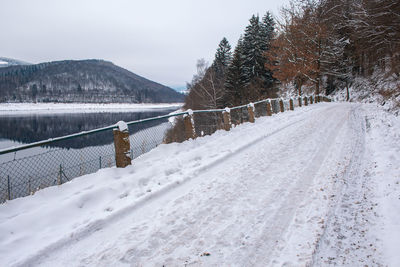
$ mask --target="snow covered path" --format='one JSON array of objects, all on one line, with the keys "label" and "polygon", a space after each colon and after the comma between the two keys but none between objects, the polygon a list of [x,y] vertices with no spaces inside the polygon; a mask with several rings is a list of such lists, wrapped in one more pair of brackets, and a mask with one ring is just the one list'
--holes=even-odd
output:
[{"label": "snow covered path", "polygon": [[[0,265],[67,266],[237,266],[285,266],[326,265],[369,266],[384,265],[386,239],[378,239],[377,235],[393,228],[395,217],[390,228],[381,227],[380,221],[387,219],[383,211],[381,216],[373,209],[380,198],[374,192],[371,167],[373,146],[368,146],[366,112],[360,104],[324,103],[256,120],[255,124],[246,123],[227,132],[220,131],[213,135],[180,144],[163,145],[134,161],[134,165],[123,170],[111,169],[78,178],[60,187],[49,188],[38,192],[33,196],[8,202],[0,208],[0,233],[4,238],[0,243]],[[382,168],[380,176],[393,170]],[[394,162],[399,158],[394,151]],[[399,179],[398,175],[392,174],[394,180]],[[24,228],[36,223],[30,230]],[[375,159],[375,167],[379,162]]]}]

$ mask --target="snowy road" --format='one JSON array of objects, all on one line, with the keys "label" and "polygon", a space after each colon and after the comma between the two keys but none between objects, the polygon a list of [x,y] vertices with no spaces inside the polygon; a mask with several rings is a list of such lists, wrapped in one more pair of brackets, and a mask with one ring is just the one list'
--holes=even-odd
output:
[{"label": "snowy road", "polygon": [[[374,193],[372,163],[373,147],[368,145],[368,115],[361,104],[324,103],[268,117],[260,118],[254,124],[247,123],[227,132],[221,131],[211,136],[179,144],[163,145],[135,161],[133,166],[123,170],[110,169],[80,178],[58,188],[43,190],[28,198],[10,202],[0,208],[0,232],[5,238],[0,244],[0,263],[8,265],[59,266],[270,266],[340,265],[355,266],[374,266],[385,265],[384,242],[376,237],[380,218],[375,209],[377,197]],[[40,225],[28,232],[21,225],[40,220]],[[30,200],[29,208],[20,208]]]}]

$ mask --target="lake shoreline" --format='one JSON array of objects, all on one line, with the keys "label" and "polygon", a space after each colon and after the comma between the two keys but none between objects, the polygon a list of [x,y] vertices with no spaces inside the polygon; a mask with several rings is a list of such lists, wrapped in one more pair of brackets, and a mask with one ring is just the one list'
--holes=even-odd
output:
[{"label": "lake shoreline", "polygon": [[120,103],[109,103],[105,104],[97,103],[0,103],[0,116],[32,114],[43,114],[76,113],[92,113],[115,112],[136,112],[171,109],[179,109],[184,103],[138,103],[134,104]]}]

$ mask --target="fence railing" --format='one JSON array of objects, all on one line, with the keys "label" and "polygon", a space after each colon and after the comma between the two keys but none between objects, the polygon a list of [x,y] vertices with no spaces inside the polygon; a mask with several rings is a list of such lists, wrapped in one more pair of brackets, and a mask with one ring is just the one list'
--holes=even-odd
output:
[{"label": "fence railing", "polygon": [[[124,167],[130,164],[132,160],[149,151],[162,143],[181,142],[188,139],[211,134],[218,130],[229,130],[233,127],[244,122],[254,122],[257,117],[266,116],[323,101],[332,101],[324,96],[306,96],[293,99],[267,99],[236,107],[222,109],[186,111],[162,116],[128,122],[121,122],[110,126],[92,130],[0,150],[0,203],[5,201],[32,194],[43,188],[64,183],[76,177],[95,172],[100,169],[113,166]],[[81,148],[65,148],[65,142],[72,141],[88,145],[77,146]],[[103,145],[92,146],[91,138],[101,139]]]}]

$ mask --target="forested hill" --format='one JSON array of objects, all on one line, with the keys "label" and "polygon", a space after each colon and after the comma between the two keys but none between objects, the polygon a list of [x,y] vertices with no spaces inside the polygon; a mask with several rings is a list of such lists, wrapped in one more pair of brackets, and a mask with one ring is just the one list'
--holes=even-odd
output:
[{"label": "forested hill", "polygon": [[67,60],[31,65],[11,66],[0,69],[0,102],[5,102],[9,101],[16,102],[86,102],[95,103],[99,102],[104,103],[118,102],[141,103],[156,103],[179,102],[183,102],[183,95],[178,93],[170,88],[144,78],[113,64],[113,63],[101,60]]}]

